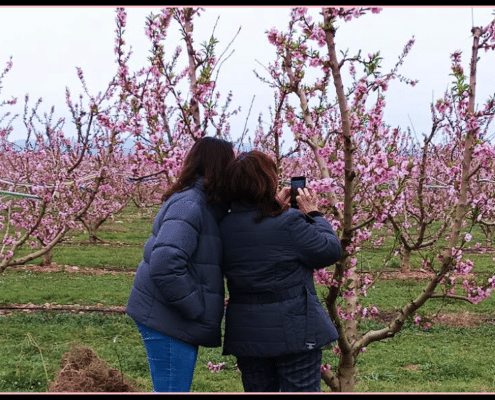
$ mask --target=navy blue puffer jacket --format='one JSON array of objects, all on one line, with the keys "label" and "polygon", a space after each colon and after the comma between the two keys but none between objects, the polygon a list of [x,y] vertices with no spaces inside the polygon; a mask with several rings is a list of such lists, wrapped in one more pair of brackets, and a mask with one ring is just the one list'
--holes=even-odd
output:
[{"label": "navy blue puffer jacket", "polygon": [[335,263],[341,257],[342,251],[340,243],[331,226],[323,216],[308,217],[298,210],[290,209],[275,217],[267,217],[257,224],[253,219],[257,214],[257,207],[233,203],[230,212],[219,225],[224,248],[222,270],[227,280],[229,299],[227,310],[223,353],[238,356],[273,357],[286,354],[294,354],[321,347],[336,340],[338,336],[336,329],[317,297],[313,280],[313,271]]},{"label": "navy blue puffer jacket", "polygon": [[218,224],[227,212],[220,207],[207,204],[201,177],[194,185],[185,191],[173,194],[162,206],[154,221],[151,235],[145,245],[143,259],[138,267],[126,310],[128,315],[143,325],[194,346],[217,347],[221,345],[221,323],[224,307],[224,283],[220,267],[222,254],[222,245],[219,235]]}]

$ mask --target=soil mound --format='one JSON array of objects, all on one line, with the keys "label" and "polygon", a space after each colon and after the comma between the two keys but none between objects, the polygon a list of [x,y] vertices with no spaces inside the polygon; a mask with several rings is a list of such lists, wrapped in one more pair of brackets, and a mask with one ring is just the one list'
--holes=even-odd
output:
[{"label": "soil mound", "polygon": [[62,368],[59,373],[56,380],[48,385],[48,392],[137,392],[140,391],[124,379],[123,374],[116,369],[109,366],[105,361],[98,357],[92,349],[75,344],[69,351],[62,356]]}]

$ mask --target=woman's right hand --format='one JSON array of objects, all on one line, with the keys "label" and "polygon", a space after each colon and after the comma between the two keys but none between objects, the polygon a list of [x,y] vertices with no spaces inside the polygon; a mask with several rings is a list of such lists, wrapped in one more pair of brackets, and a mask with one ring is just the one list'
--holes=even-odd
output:
[{"label": "woman's right hand", "polygon": [[313,211],[318,211],[317,202],[317,193],[311,193],[308,188],[303,188],[305,189],[298,188],[298,192],[299,194],[296,198],[297,203],[299,207],[299,210],[305,214],[307,214]]}]

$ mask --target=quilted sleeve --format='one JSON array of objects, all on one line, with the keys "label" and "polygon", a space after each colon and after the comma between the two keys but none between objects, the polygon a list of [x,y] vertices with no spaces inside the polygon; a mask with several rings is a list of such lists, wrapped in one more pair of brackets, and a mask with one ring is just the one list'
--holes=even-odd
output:
[{"label": "quilted sleeve", "polygon": [[202,218],[202,211],[200,205],[192,201],[178,201],[171,204],[164,214],[158,234],[152,250],[150,262],[150,272],[151,278],[167,302],[173,306],[187,319],[197,320],[204,312],[204,304],[200,288],[188,269],[188,263],[197,246]]},{"label": "quilted sleeve", "polygon": [[317,216],[313,218],[309,217],[298,211],[290,211],[289,224],[290,235],[298,258],[309,268],[314,269],[320,269],[333,264],[339,260],[342,255],[342,250],[339,238],[336,235],[328,221],[323,216]]}]

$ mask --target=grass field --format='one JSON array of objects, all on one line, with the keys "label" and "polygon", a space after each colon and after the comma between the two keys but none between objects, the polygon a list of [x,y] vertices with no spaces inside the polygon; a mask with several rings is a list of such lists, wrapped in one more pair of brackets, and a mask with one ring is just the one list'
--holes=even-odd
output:
[{"label": "grass field", "polygon": [[[476,305],[460,302],[438,300],[430,301],[421,312],[434,313],[441,309],[442,315],[449,316],[425,331],[407,321],[401,333],[390,339],[370,345],[358,359],[356,392],[495,392],[495,354],[491,351],[495,340],[494,308],[495,299],[491,298]],[[151,385],[144,348],[132,320],[124,314],[57,312],[16,312],[0,315],[0,392],[46,392],[48,382],[53,381],[61,367],[61,356],[76,342],[90,347],[103,359],[124,373],[125,377],[143,392],[150,391]],[[66,267],[43,270],[36,268],[10,268],[0,277],[0,305],[15,304],[27,304],[43,306],[66,305],[100,308],[125,306],[133,278],[132,272],[141,259],[143,245],[151,229],[152,217],[129,208],[101,230],[100,237],[108,243],[89,244],[84,233],[73,234],[53,250],[52,259],[55,264]],[[192,392],[242,392],[241,375],[236,369],[235,358],[221,356],[221,348],[200,348],[192,388]],[[389,279],[378,280],[369,291],[364,305],[373,304],[384,313],[391,313],[422,291],[422,282],[415,279]],[[359,260],[364,269],[376,268],[385,251],[364,250]],[[494,271],[492,258],[494,254],[473,254],[477,267],[483,274]],[[338,360],[331,349],[324,349],[323,362],[336,368]],[[362,324],[362,332],[384,326],[379,320],[368,320]],[[225,369],[213,374],[206,365],[209,361],[214,364],[225,363]],[[322,297],[327,288],[319,287],[319,292]],[[329,390],[322,384],[322,391]]]}]

